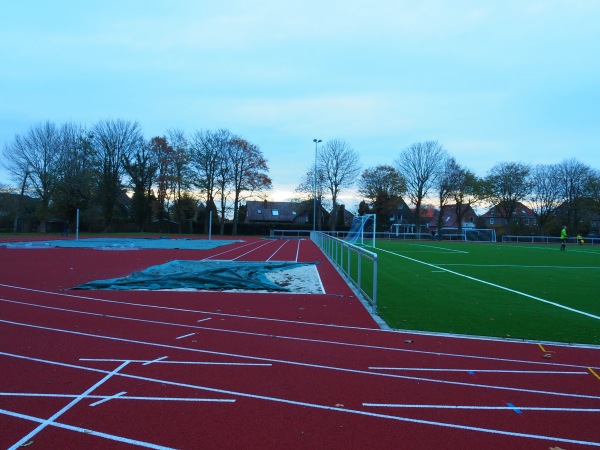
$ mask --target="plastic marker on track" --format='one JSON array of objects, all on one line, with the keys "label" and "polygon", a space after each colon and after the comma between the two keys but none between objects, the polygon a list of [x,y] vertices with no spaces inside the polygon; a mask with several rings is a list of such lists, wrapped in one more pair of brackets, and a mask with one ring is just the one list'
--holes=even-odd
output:
[{"label": "plastic marker on track", "polygon": [[517,414],[522,414],[522,411],[517,408],[511,403],[506,403],[506,405],[510,408]]},{"label": "plastic marker on track", "polygon": [[588,368],[588,369],[592,374],[593,375],[599,380],[600,380],[600,375],[597,374],[592,368]]}]

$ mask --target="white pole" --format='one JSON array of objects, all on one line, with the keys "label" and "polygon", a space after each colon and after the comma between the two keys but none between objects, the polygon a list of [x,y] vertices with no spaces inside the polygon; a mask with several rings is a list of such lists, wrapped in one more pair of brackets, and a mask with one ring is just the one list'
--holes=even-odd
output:
[{"label": "white pole", "polygon": [[211,238],[212,232],[212,208],[209,213],[209,217],[208,232],[208,239],[211,240],[213,239]]},{"label": "white pole", "polygon": [[76,231],[76,240],[78,240],[79,236],[79,207],[76,211],[76,225],[75,223]]}]

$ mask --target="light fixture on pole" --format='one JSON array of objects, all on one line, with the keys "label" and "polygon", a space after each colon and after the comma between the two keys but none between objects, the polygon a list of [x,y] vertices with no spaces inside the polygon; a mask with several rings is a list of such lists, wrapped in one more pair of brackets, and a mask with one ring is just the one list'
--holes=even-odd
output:
[{"label": "light fixture on pole", "polygon": [[317,188],[317,150],[318,144],[323,140],[314,138],[313,141],[315,144],[315,151],[314,168],[313,173],[314,171],[313,188],[313,231],[316,231],[316,218],[317,208],[316,204]]}]

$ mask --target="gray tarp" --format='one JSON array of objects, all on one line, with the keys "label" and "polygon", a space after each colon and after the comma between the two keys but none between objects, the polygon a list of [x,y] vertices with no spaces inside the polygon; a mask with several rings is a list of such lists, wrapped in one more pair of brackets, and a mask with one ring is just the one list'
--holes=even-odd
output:
[{"label": "gray tarp", "polygon": [[150,267],[142,271],[135,272],[127,277],[93,281],[76,287],[74,289],[115,290],[131,290],[135,289],[146,290],[182,289],[229,290],[233,289],[252,290],[289,291],[285,287],[277,285],[268,279],[265,274],[271,271],[285,270],[301,266],[305,266],[314,263],[275,262],[205,261],[174,260],[168,263]]}]

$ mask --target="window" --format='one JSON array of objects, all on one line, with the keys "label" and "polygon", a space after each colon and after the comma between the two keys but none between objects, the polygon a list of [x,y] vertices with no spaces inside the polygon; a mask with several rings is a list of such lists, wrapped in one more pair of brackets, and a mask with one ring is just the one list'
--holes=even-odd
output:
[{"label": "window", "polygon": [[273,209],[272,211],[272,215],[274,216],[278,216],[279,214],[279,213],[278,209]]},{"label": "window", "polygon": [[494,224],[494,218],[490,218],[490,219],[489,223],[492,224]]},{"label": "window", "polygon": [[471,216],[470,215],[469,222],[473,223],[474,222],[474,218],[475,217]]},{"label": "window", "polygon": [[261,209],[257,209],[257,214],[262,214],[262,210]]},{"label": "window", "polygon": [[297,212],[296,211],[292,211],[292,215],[295,216],[297,215]]}]

